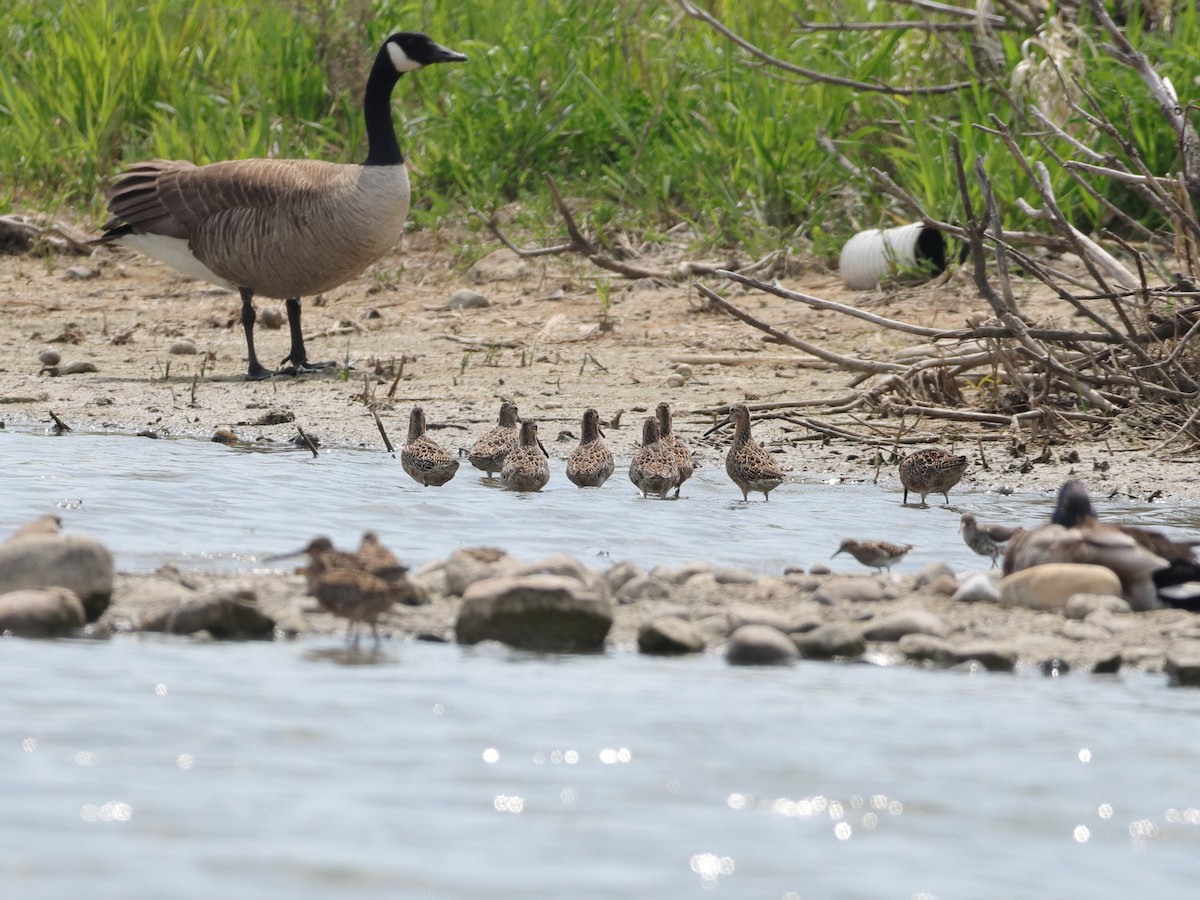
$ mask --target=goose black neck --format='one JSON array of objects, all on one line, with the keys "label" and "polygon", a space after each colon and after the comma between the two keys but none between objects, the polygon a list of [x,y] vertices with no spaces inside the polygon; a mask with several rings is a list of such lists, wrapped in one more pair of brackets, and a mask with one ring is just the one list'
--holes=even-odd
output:
[{"label": "goose black neck", "polygon": [[390,103],[392,91],[400,76],[393,65],[384,47],[379,53],[369,75],[366,86],[363,105],[368,144],[368,155],[363,165],[372,166],[387,166],[403,164],[404,160],[397,138],[391,114]]}]

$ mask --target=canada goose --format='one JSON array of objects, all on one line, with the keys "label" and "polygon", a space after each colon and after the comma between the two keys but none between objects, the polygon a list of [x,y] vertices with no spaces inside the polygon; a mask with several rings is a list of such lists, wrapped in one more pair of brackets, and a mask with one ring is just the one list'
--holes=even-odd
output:
[{"label": "canada goose", "polygon": [[107,195],[110,218],[95,243],[121,243],[189,275],[239,291],[242,302],[241,320],[248,348],[248,379],[261,379],[276,374],[259,364],[252,331],[257,316],[251,299],[256,295],[286,299],[291,345],[282,374],[332,366],[308,362],[301,326],[299,297],[325,292],[353,278],[398,243],[408,213],[411,187],[392,121],[389,96],[402,74],[433,63],[463,61],[468,57],[438,45],[423,33],[401,32],[389,36],[379,50],[366,83],[363,104],[369,154],[361,165],[314,160],[244,159],[198,166],[186,161],[153,161],[138,163],[116,177]]},{"label": "canada goose", "polygon": [[762,492],[765,500],[769,500],[769,493],[783,482],[784,476],[781,467],[774,457],[751,438],[751,418],[749,408],[744,404],[736,404],[730,408],[727,418],[705,432],[704,437],[731,423],[735,425],[734,438],[726,457],[726,470],[729,477],[742,492],[744,501],[748,501],[748,494],[752,491]]},{"label": "canada goose", "polygon": [[926,496],[930,493],[942,493],[948,505],[948,491],[960,481],[968,465],[968,457],[956,456],[941,448],[926,448],[908,455],[899,463],[899,475],[904,491],[902,505],[907,505],[908,492],[912,491],[920,495],[922,507],[927,507]]}]

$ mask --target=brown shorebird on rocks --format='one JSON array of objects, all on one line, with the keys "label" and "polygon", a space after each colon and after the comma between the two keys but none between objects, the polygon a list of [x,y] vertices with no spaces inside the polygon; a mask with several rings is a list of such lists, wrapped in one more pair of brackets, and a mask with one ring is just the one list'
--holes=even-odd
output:
[{"label": "brown shorebird on rocks", "polygon": [[527,492],[539,491],[549,482],[550,474],[547,454],[538,437],[536,422],[527,420],[522,422],[520,432],[520,441],[517,447],[508,454],[500,471],[500,479],[503,485],[512,490]]},{"label": "brown shorebird on rocks", "polygon": [[445,449],[430,438],[426,432],[426,420],[422,407],[414,406],[410,415],[408,439],[401,453],[401,463],[405,472],[423,486],[441,486],[453,478],[459,466],[459,462]]},{"label": "brown shorebird on rocks", "polygon": [[963,513],[961,517],[960,530],[967,546],[977,554],[989,557],[992,561],[992,566],[996,567],[999,557],[1003,554],[1007,543],[1018,529],[989,523],[979,523],[973,513]]},{"label": "brown shorebird on rocks", "polygon": [[471,448],[468,457],[469,462],[476,468],[485,471],[488,478],[500,471],[509,452],[518,446],[520,438],[519,419],[518,409],[515,403],[505,400],[501,405],[499,413],[498,424],[478,439]]},{"label": "brown shorebird on rocks", "polygon": [[903,504],[906,505],[909,491],[919,494],[922,507],[927,507],[926,496],[931,493],[942,493],[948,505],[948,491],[960,481],[968,465],[968,457],[956,456],[941,448],[925,448],[908,455],[899,463],[899,475],[904,491]]},{"label": "brown shorebird on rocks", "polygon": [[336,616],[348,619],[347,640],[358,640],[358,627],[360,623],[369,623],[375,642],[379,642],[377,623],[379,617],[404,597],[403,588],[361,569],[343,568],[330,568],[315,579],[310,591],[324,610]]},{"label": "brown shorebird on rocks", "polygon": [[748,407],[744,404],[737,404],[731,407],[727,418],[705,432],[706,436],[731,423],[735,426],[734,438],[726,457],[726,472],[742,492],[744,501],[748,501],[748,494],[753,491],[762,492],[765,500],[769,500],[769,492],[781,484],[784,479],[783,471],[776,459],[751,437],[751,419]]},{"label": "brown shorebird on rocks", "polygon": [[568,479],[578,487],[599,487],[613,474],[615,466],[613,455],[604,442],[597,411],[593,408],[589,408],[583,413],[580,441],[579,446],[568,456],[566,472]]},{"label": "brown shorebird on rocks", "polygon": [[1158,594],[1155,577],[1171,568],[1173,564],[1141,542],[1134,533],[1147,531],[1101,523],[1096,516],[1083,482],[1072,479],[1061,488],[1051,523],[1026,531],[1018,531],[1010,540],[1005,554],[1003,570],[1005,575],[1038,565],[1049,563],[1080,563],[1104,566],[1114,572],[1120,580],[1125,598],[1135,612],[1161,608],[1164,604]]},{"label": "brown shorebird on rocks", "polygon": [[679,483],[679,472],[673,451],[662,444],[657,419],[650,417],[644,421],[641,445],[635,453],[630,463],[628,473],[630,479],[641,492],[644,498],[653,494],[664,500],[667,492]]},{"label": "brown shorebird on rocks", "polygon": [[656,418],[659,429],[661,443],[672,452],[679,474],[678,482],[675,487],[675,497],[679,497],[682,484],[692,476],[694,469],[691,452],[687,445],[678,437],[673,428],[673,419],[669,404],[661,401],[656,408]]},{"label": "brown shorebird on rocks", "polygon": [[849,538],[842,540],[838,549],[831,556],[835,556],[843,552],[850,553],[859,563],[879,570],[889,569],[892,565],[898,562],[912,549],[913,545],[892,543],[880,540],[859,540]]}]

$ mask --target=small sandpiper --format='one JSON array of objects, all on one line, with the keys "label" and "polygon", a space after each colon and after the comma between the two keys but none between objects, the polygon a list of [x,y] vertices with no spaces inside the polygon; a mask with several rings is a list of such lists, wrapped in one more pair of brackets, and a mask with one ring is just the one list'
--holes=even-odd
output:
[{"label": "small sandpiper", "polygon": [[410,415],[408,438],[401,454],[401,463],[404,471],[423,486],[441,486],[453,478],[459,466],[459,462],[449,452],[434,441],[426,433],[426,421],[422,407],[414,406]]},{"label": "small sandpiper", "polygon": [[520,437],[518,408],[515,403],[507,400],[501,402],[498,424],[478,439],[471,448],[468,457],[469,462],[476,468],[485,471],[489,479],[500,471],[509,452],[518,446]]},{"label": "small sandpiper", "polygon": [[690,449],[677,435],[673,429],[673,419],[669,404],[661,401],[656,408],[656,418],[659,429],[661,443],[672,452],[679,472],[679,478],[675,488],[675,497],[679,497],[682,484],[692,476],[694,469]]},{"label": "small sandpiper", "polygon": [[649,417],[644,422],[641,448],[636,451],[630,463],[628,473],[630,479],[641,492],[644,498],[651,494],[657,495],[661,499],[665,499],[667,492],[679,483],[679,472],[673,451],[661,442],[658,424],[655,418]]},{"label": "small sandpiper", "polygon": [[967,546],[977,554],[991,558],[993,568],[997,565],[999,557],[1003,554],[1007,543],[1018,529],[989,523],[979,523],[973,513],[963,513],[961,517],[960,530]]},{"label": "small sandpiper", "polygon": [[376,644],[380,639],[377,624],[378,618],[404,597],[401,587],[363,570],[351,568],[331,568],[316,578],[310,590],[322,608],[333,615],[348,619],[347,640],[358,641],[358,623],[369,623]]},{"label": "small sandpiper", "polygon": [[728,451],[725,465],[728,476],[742,491],[744,501],[748,501],[748,494],[753,491],[762,492],[765,500],[769,500],[769,492],[781,484],[784,479],[783,471],[776,459],[751,437],[751,421],[749,409],[745,404],[736,404],[730,408],[727,418],[705,432],[706,436],[731,423],[735,425],[733,442]]},{"label": "small sandpiper", "polygon": [[579,446],[568,456],[566,472],[568,479],[578,487],[599,487],[613,474],[615,466],[613,455],[604,442],[603,433],[600,428],[598,412],[593,408],[589,408],[583,413],[580,441]]},{"label": "small sandpiper", "polygon": [[841,543],[837,551],[832,554],[831,558],[843,552],[849,552],[859,563],[879,570],[889,569],[892,565],[898,562],[912,549],[913,545],[892,543],[880,540],[858,540],[846,537]]},{"label": "small sandpiper", "polygon": [[536,421],[524,420],[520,426],[520,441],[517,447],[508,453],[500,472],[500,479],[503,485],[512,490],[527,492],[539,491],[549,482],[550,471],[546,452],[538,438]]},{"label": "small sandpiper", "polygon": [[903,505],[907,505],[907,495],[911,491],[920,495],[920,507],[927,507],[926,496],[930,493],[942,493],[948,505],[948,491],[960,481],[968,465],[968,457],[956,456],[941,448],[925,448],[907,456],[899,463],[899,477],[904,490]]}]

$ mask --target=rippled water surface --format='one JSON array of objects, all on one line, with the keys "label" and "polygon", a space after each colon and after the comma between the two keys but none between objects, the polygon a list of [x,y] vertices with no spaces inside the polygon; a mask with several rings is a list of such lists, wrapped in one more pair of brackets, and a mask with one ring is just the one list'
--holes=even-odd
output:
[{"label": "rippled water surface", "polygon": [[[803,662],[787,669],[736,670],[714,656],[662,661],[616,650],[599,657],[541,657],[502,650],[387,641],[379,652],[350,653],[338,638],[279,643],[207,644],[158,636],[104,641],[0,641],[0,897],[257,898],[269,897],[594,898],[1027,897],[1183,897],[1194,888],[1200,841],[1200,692],[1168,689],[1159,675],[1112,678],[981,675]],[[534,496],[489,488],[466,467],[444,490],[420,489],[387,454],[345,449],[252,453],[197,441],[72,434],[57,438],[11,429],[0,432],[0,534],[34,515],[57,510],[70,531],[91,533],[114,549],[121,569],[147,572],[166,560],[192,568],[239,569],[323,532],[350,544],[368,527],[414,564],[466,545],[495,544],[528,559],[565,550],[597,565],[629,557],[646,564],[702,559],[769,572],[826,559],[844,534],[916,543],[901,569],[944,558],[957,567],[980,565],[957,537],[957,511],[902,509],[897,485],[830,484],[799,474],[763,502],[744,503],[719,470],[701,470],[678,502],[644,501],[620,473],[601,491],[575,490],[556,462],[551,487]],[[1019,522],[1046,516],[1050,500],[962,490],[951,499],[991,520]],[[1104,513],[1194,533],[1195,508],[1101,504]]]}]

